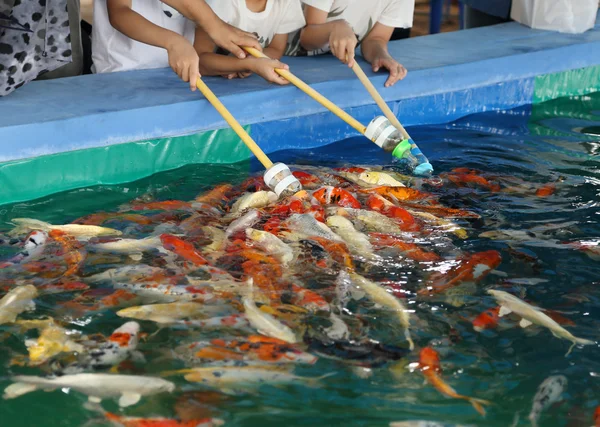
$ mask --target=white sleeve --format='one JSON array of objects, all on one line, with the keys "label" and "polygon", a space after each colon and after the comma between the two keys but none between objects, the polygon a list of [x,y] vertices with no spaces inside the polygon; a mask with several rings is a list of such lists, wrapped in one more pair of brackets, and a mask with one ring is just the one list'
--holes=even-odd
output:
[{"label": "white sleeve", "polygon": [[413,24],[414,9],[415,5],[415,0],[388,0],[387,4],[377,21],[385,26],[397,28],[411,28]]},{"label": "white sleeve", "polygon": [[302,2],[306,5],[314,7],[323,11],[330,12],[335,0],[302,0]]},{"label": "white sleeve", "polygon": [[234,17],[234,13],[236,6],[232,0],[206,0],[206,2],[220,19],[227,23],[231,23]]},{"label": "white sleeve", "polygon": [[289,34],[304,27],[306,23],[300,0],[289,0],[282,10],[282,15],[280,18],[280,22],[275,30],[275,34]]}]

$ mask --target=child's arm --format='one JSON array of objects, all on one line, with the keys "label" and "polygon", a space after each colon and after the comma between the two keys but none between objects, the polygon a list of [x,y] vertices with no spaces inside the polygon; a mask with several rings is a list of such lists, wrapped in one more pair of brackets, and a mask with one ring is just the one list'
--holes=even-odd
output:
[{"label": "child's arm", "polygon": [[133,10],[131,0],[107,0],[107,8],[110,23],[113,27],[128,37],[143,43],[167,49],[169,58],[169,64],[182,80],[189,82],[192,91],[196,90],[196,81],[200,77],[199,68],[199,57],[191,43],[182,36],[174,32],[155,25]]},{"label": "child's arm", "polygon": [[250,46],[262,51],[262,48],[255,35],[241,30],[230,25],[221,20],[204,0],[161,0],[178,11],[187,18],[195,22],[198,26],[202,27],[214,42],[220,47],[230,52],[240,58],[245,58],[246,54],[240,46]]},{"label": "child's arm", "polygon": [[288,66],[274,59],[262,59],[249,57],[245,59],[241,59],[230,56],[222,55],[214,53],[215,44],[207,33],[197,26],[196,32],[194,46],[198,54],[200,62],[200,71],[205,75],[211,76],[237,74],[242,73],[256,73],[268,81],[274,83],[284,85],[289,83],[277,74],[273,69],[280,68],[288,69]]},{"label": "child's arm", "polygon": [[278,60],[282,58],[285,52],[287,46],[288,34],[276,34],[273,38],[269,45],[264,50],[264,52],[269,58]]},{"label": "child's arm", "polygon": [[320,49],[329,44],[332,54],[350,67],[354,64],[355,51],[358,41],[354,32],[350,25],[344,20],[337,20],[326,23],[328,12],[306,5],[305,8],[305,15],[307,26],[302,30],[300,42],[303,47],[308,51]]},{"label": "child's arm", "polygon": [[361,47],[363,56],[372,66],[374,72],[378,71],[382,68],[388,69],[390,73],[389,77],[385,84],[386,87],[390,87],[406,76],[407,70],[390,55],[387,46],[394,28],[383,25],[378,22],[372,29],[362,43]]}]

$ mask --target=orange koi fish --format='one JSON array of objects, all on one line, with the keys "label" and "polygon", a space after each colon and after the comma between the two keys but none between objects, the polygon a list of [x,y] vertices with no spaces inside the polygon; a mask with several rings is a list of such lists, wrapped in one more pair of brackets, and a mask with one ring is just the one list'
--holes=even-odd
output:
[{"label": "orange koi fish", "polygon": [[500,253],[494,250],[490,250],[465,256],[460,263],[424,289],[419,290],[417,293],[421,295],[434,294],[441,293],[451,288],[466,282],[478,282],[482,280],[493,270],[499,266],[502,260]]},{"label": "orange koi fish", "polygon": [[85,259],[86,254],[81,245],[74,237],[62,231],[54,229],[48,233],[50,238],[51,238],[60,244],[64,258],[67,263],[68,268],[62,275],[66,277],[76,274]]},{"label": "orange koi fish", "polygon": [[138,299],[137,295],[128,291],[120,289],[118,290],[103,288],[87,290],[73,300],[60,304],[66,309],[72,312],[77,316],[92,312],[100,311],[109,308],[115,308],[132,304]]},{"label": "orange koi fish", "polygon": [[77,219],[72,222],[73,224],[94,225],[101,225],[109,221],[116,220],[132,222],[142,225],[149,225],[153,223],[153,220],[143,215],[137,214],[132,214],[113,212],[98,212],[100,213],[91,214]]},{"label": "orange koi fish", "polygon": [[418,211],[422,211],[430,213],[438,217],[447,218],[479,219],[482,217],[480,215],[473,212],[460,209],[450,208],[445,207],[437,205],[425,205],[409,203],[403,203],[403,206]]},{"label": "orange koi fish", "polygon": [[138,211],[163,210],[191,210],[192,208],[191,203],[183,201],[177,200],[169,200],[165,201],[157,201],[153,202],[141,203],[135,202],[130,206],[131,210]]},{"label": "orange koi fish", "polygon": [[594,413],[594,426],[596,427],[600,427],[600,406],[597,406]]},{"label": "orange koi fish", "polygon": [[302,307],[310,311],[329,311],[330,309],[328,302],[320,295],[317,293],[308,289],[292,284],[290,289],[292,293],[293,298],[291,303],[297,306]]},{"label": "orange koi fish", "polygon": [[419,226],[412,215],[406,210],[393,204],[377,194],[372,194],[367,199],[366,203],[369,208],[382,214],[390,218],[397,220],[399,226],[402,231],[419,231]]},{"label": "orange koi fish", "polygon": [[379,186],[379,187],[357,190],[360,192],[372,194],[374,193],[382,196],[389,200],[389,199],[399,201],[405,201],[422,200],[431,198],[433,196],[431,194],[422,192],[413,188],[405,187],[399,187]]},{"label": "orange koi fish", "polygon": [[501,190],[501,187],[497,184],[489,181],[481,175],[479,171],[466,169],[467,168],[458,168],[447,174],[441,174],[440,177],[447,179],[458,187],[463,187],[467,186],[472,187],[480,187],[488,190],[492,192],[497,192]]},{"label": "orange koi fish", "polygon": [[322,205],[339,205],[337,206],[359,209],[362,207],[361,206],[357,199],[350,193],[342,188],[327,186],[316,191],[313,195]]},{"label": "orange koi fish", "polygon": [[182,421],[173,419],[161,418],[148,418],[128,417],[110,413],[105,414],[106,419],[116,426],[121,427],[216,427],[221,426],[225,423],[221,420],[210,418]]},{"label": "orange koi fish", "polygon": [[435,387],[441,394],[452,398],[465,400],[469,402],[480,415],[485,416],[485,410],[483,405],[489,405],[490,403],[484,400],[458,394],[454,389],[441,378],[442,369],[441,368],[439,355],[437,351],[430,347],[426,347],[421,350],[419,358],[419,363],[421,371],[429,383]]},{"label": "orange koi fish", "polygon": [[24,270],[30,273],[35,273],[39,277],[47,279],[53,279],[61,277],[63,275],[64,265],[54,263],[45,261],[31,261],[33,262],[28,262],[21,265]]},{"label": "orange koi fish", "polygon": [[321,184],[321,180],[316,176],[302,171],[295,171],[291,174],[299,180],[303,187],[304,187],[308,188],[312,186],[316,186]]},{"label": "orange koi fish", "polygon": [[335,261],[343,265],[350,271],[354,271],[355,267],[351,256],[348,248],[345,243],[338,242],[334,242],[328,239],[321,237],[315,236],[311,236],[309,240],[315,241],[321,245],[331,256]]},{"label": "orange koi fish", "polygon": [[371,243],[376,246],[381,247],[386,247],[391,246],[400,250],[406,258],[419,262],[435,262],[440,260],[440,257],[434,253],[425,251],[415,244],[403,241],[400,237],[379,233],[373,232],[368,234],[371,238]]},{"label": "orange koi fish", "polygon": [[194,245],[179,238],[173,235],[167,234],[162,234],[160,238],[164,248],[178,255],[182,258],[198,266],[205,265],[209,262],[195,249]]},{"label": "orange koi fish", "polygon": [[473,329],[478,332],[482,332],[483,330],[494,329],[497,327],[500,319],[499,314],[500,310],[500,306],[488,309],[478,315],[472,322]]},{"label": "orange koi fish", "polygon": [[543,186],[537,189],[535,195],[538,197],[543,198],[548,197],[554,194],[556,190],[556,186],[554,183],[550,183]]},{"label": "orange koi fish", "polygon": [[359,167],[340,167],[338,168],[334,168],[335,171],[342,172],[358,174],[362,173],[367,171],[367,169]]},{"label": "orange koi fish", "polygon": [[228,194],[234,187],[230,184],[221,184],[212,189],[205,193],[203,193],[195,198],[195,202],[201,203],[205,203],[209,205],[215,206],[219,206],[223,203],[229,201]]}]

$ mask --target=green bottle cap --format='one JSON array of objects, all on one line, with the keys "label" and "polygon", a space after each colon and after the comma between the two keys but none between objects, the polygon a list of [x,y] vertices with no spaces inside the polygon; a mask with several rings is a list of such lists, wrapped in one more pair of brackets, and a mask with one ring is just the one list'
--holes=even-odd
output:
[{"label": "green bottle cap", "polygon": [[407,152],[410,153],[411,148],[411,144],[408,139],[404,139],[396,146],[391,155],[399,159],[405,158],[404,157]]}]

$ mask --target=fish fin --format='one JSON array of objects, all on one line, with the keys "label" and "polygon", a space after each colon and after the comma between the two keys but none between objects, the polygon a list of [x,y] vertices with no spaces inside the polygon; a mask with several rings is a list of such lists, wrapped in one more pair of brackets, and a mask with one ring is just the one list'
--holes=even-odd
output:
[{"label": "fish fin", "polygon": [[51,224],[41,221],[35,219],[25,218],[14,218],[11,222],[15,224],[15,228],[8,233],[8,236],[17,236],[21,234],[26,234],[33,230],[49,231],[51,228]]},{"label": "fish fin", "polygon": [[34,391],[38,389],[38,386],[34,384],[30,384],[26,383],[17,382],[8,386],[4,391],[3,399],[12,399]]},{"label": "fish fin", "polygon": [[317,377],[313,378],[309,378],[306,380],[306,384],[308,387],[315,388],[319,388],[321,385],[321,381],[329,377],[333,376],[337,374],[337,372],[331,372],[324,375]]},{"label": "fish fin", "polygon": [[121,396],[118,403],[120,407],[128,407],[134,405],[139,402],[142,396],[138,393],[128,392],[124,392]]},{"label": "fish fin", "polygon": [[519,323],[519,326],[522,328],[526,328],[532,325],[533,323],[530,321],[524,318],[523,317]]},{"label": "fish fin", "polygon": [[512,311],[510,308],[509,308],[505,306],[501,306],[498,315],[499,317],[503,317],[513,312]]},{"label": "fish fin", "polygon": [[463,397],[470,402],[473,407],[480,415],[484,416],[486,415],[486,411],[485,410],[484,405],[490,405],[490,402],[485,400],[471,397],[465,397],[467,396]]},{"label": "fish fin", "polygon": [[139,351],[132,351],[130,354],[132,361],[139,363],[146,363],[146,360],[143,354]]},{"label": "fish fin", "polygon": [[508,277],[508,274],[502,271],[496,270],[492,270],[488,273],[490,274],[505,278]]},{"label": "fish fin", "polygon": [[405,330],[405,337],[407,340],[409,344],[409,347],[410,351],[413,351],[415,346],[410,334],[410,332],[407,327]]}]

